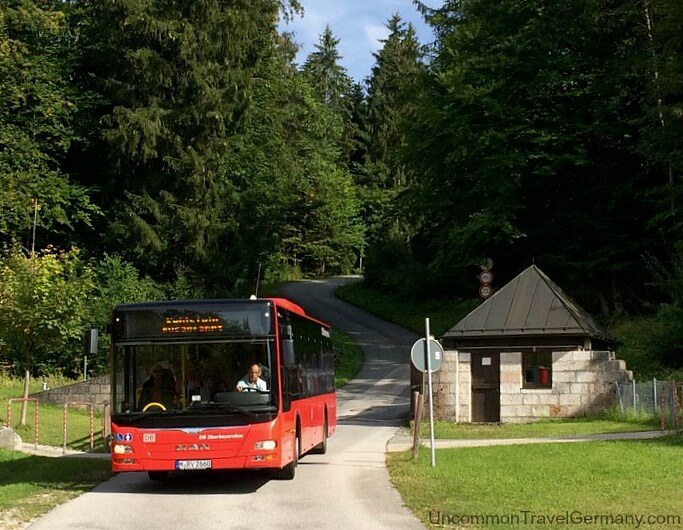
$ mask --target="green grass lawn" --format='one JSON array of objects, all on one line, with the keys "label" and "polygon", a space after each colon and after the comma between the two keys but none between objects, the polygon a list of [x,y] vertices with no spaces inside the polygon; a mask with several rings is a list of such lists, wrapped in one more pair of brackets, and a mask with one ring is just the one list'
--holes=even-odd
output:
[{"label": "green grass lawn", "polygon": [[363,363],[364,359],[362,348],[353,341],[350,337],[339,330],[333,328],[331,336],[336,353],[335,374],[335,387],[340,388],[346,384],[357,375]]},{"label": "green grass lawn", "polygon": [[614,528],[636,528],[628,524],[607,524],[608,518],[587,525],[585,518],[580,525],[574,520],[559,525],[556,518],[551,524],[550,517],[571,514],[574,518],[592,515],[617,516],[677,516],[679,519],[660,520],[650,524],[642,524],[640,528],[680,528],[683,517],[683,497],[680,490],[680,463],[683,457],[683,435],[672,435],[660,439],[637,441],[620,441],[449,449],[436,451],[436,467],[431,467],[429,450],[421,447],[418,461],[413,461],[409,452],[388,454],[387,463],[391,479],[399,491],[405,503],[426,526],[430,528]]},{"label": "green grass lawn", "polygon": [[[64,406],[41,404],[39,408],[38,419],[38,444],[47,445],[62,447],[64,439]],[[90,423],[89,416],[85,408],[68,407],[67,412],[67,421],[66,444],[68,448],[77,450],[90,451],[89,427]],[[20,403],[13,403],[11,421],[13,430],[21,437],[23,442],[33,443],[35,439],[34,418],[34,405],[30,404],[28,409],[26,427],[19,426],[20,414]],[[95,411],[93,420],[94,446],[94,451],[104,451],[104,446],[102,436],[102,417],[101,412]],[[6,415],[6,402],[5,400],[3,409]],[[6,418],[3,418],[3,426]]]},{"label": "green grass lawn", "polygon": [[[460,424],[444,421],[434,421],[435,438],[444,439],[473,439],[530,438],[596,434],[658,430],[660,425],[657,420],[645,418],[629,420],[584,417],[560,419],[544,419],[537,422],[529,423],[485,424]],[[423,421],[421,428],[421,437],[425,438],[429,436],[429,421]]]},{"label": "green grass lawn", "polygon": [[54,507],[89,490],[110,476],[110,463],[108,459],[68,457],[52,458],[28,455],[23,453],[0,449],[0,528],[21,528],[23,523],[45,513]]},{"label": "green grass lawn", "polygon": [[[38,411],[38,444],[62,447],[64,438],[64,407],[59,405],[40,404]],[[87,451],[90,445],[89,434],[90,419],[87,410],[83,407],[68,407],[67,412],[67,433],[66,440],[68,448]],[[34,402],[29,402],[27,410],[26,427],[19,426],[20,418],[21,402],[11,403],[10,414],[11,428],[20,436],[24,442],[33,443],[35,439]],[[0,380],[0,425],[6,426],[8,400],[12,398],[21,397],[23,390],[23,380],[2,376]],[[102,412],[95,409],[93,421],[94,441],[94,451],[103,450],[102,429]],[[51,388],[74,382],[60,377],[51,377],[44,379]],[[43,379],[31,381],[30,392],[36,392],[40,390]]]},{"label": "green grass lawn", "polygon": [[360,281],[339,286],[334,292],[339,298],[379,316],[384,319],[395,323],[424,336],[426,317],[430,318],[430,333],[436,336],[442,335],[477,306],[482,300],[454,300],[450,301],[438,300],[417,301],[394,297],[364,287]]}]

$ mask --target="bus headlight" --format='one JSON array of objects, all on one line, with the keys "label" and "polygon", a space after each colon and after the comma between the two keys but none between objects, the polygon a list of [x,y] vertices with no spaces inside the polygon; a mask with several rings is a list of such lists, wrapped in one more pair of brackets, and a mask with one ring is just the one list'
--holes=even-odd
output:
[{"label": "bus headlight", "polygon": [[116,454],[122,454],[131,453],[133,452],[133,448],[129,445],[119,444],[114,444],[113,447],[113,452]]},{"label": "bus headlight", "polygon": [[273,450],[275,449],[277,445],[276,441],[272,440],[263,440],[255,443],[254,448],[256,450]]}]

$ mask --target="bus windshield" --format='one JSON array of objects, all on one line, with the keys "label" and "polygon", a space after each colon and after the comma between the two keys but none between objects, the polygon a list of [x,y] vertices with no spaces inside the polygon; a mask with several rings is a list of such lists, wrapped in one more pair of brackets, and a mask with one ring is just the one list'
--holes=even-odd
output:
[{"label": "bus windshield", "polygon": [[204,413],[211,410],[230,413],[252,414],[277,410],[277,399],[275,371],[274,342],[270,337],[259,339],[193,343],[158,343],[135,345],[118,344],[114,347],[113,400],[116,414],[176,414],[180,411]]}]

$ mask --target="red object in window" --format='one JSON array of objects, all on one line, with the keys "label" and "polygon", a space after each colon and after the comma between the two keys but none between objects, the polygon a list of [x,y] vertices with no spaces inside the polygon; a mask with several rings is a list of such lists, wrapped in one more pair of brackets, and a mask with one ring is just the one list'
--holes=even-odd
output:
[{"label": "red object in window", "polygon": [[541,366],[539,366],[539,380],[540,384],[545,385],[549,384],[549,379],[550,371],[547,367]]}]

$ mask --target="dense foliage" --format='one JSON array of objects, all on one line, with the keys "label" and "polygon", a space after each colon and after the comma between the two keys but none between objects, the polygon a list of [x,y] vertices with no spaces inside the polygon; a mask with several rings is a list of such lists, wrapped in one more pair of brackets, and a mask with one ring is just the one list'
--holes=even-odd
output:
[{"label": "dense foliage", "polygon": [[[481,258],[493,258],[495,282],[499,287],[533,261],[594,314],[618,326],[642,360],[642,370],[678,368],[683,350],[683,253],[681,217],[683,154],[683,6],[677,0],[523,0],[445,0],[438,10],[414,2],[434,31],[434,43],[419,43],[413,28],[394,15],[387,18],[386,33],[368,78],[355,83],[343,68],[334,29],[327,26],[313,52],[297,66],[295,37],[278,32],[278,18],[298,15],[300,2],[283,0],[114,1],[0,0],[0,239],[6,248],[1,265],[8,275],[23,262],[75,254],[89,283],[83,292],[90,309],[84,317],[73,316],[73,326],[104,326],[113,303],[151,298],[246,295],[261,281],[362,271],[370,285],[390,294],[420,298],[474,298],[478,284],[475,277]],[[69,330],[62,345],[35,345],[33,368],[78,371],[78,342]],[[15,342],[9,322],[0,323],[0,356],[26,360],[26,344]],[[1,304],[20,307],[6,286]],[[82,282],[66,273],[53,280]],[[104,357],[94,360],[96,370],[104,369]]]}]

